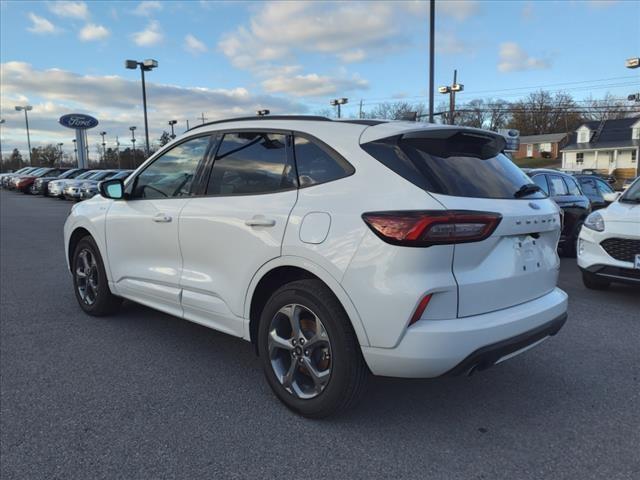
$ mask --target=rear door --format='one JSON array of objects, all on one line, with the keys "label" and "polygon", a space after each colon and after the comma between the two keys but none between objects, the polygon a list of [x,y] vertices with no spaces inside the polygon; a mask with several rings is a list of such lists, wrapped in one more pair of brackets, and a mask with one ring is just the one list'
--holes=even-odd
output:
[{"label": "rear door", "polygon": [[242,336],[244,327],[243,319],[245,295],[250,281],[259,268],[268,261],[281,255],[281,246],[289,215],[297,200],[297,187],[288,133],[255,130],[223,133],[208,180],[203,187],[202,195],[188,201],[180,214],[179,233],[183,267],[180,283],[182,291],[182,307],[186,318],[237,336]]}]

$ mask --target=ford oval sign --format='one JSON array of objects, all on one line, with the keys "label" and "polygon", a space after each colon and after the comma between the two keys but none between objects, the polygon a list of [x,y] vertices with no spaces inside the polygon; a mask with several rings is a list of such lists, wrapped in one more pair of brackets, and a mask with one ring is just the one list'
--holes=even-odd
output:
[{"label": "ford oval sign", "polygon": [[97,119],[88,115],[82,114],[67,114],[60,117],[59,122],[62,125],[68,128],[75,129],[88,129],[96,127],[99,123]]}]

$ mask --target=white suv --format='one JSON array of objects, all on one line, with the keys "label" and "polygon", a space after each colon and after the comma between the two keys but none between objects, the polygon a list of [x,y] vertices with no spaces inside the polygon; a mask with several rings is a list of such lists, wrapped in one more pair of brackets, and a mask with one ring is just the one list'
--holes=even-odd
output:
[{"label": "white suv", "polygon": [[99,195],[74,207],[65,225],[65,244],[77,300],[84,311],[95,316],[114,312],[123,297],[253,342],[272,390],[290,409],[309,417],[323,417],[352,405],[361,396],[367,374],[402,377],[433,377],[483,370],[556,334],[566,319],[567,295],[556,287],[559,265],[556,248],[560,232],[559,209],[503,153],[505,139],[491,131],[416,123],[357,120],[335,121],[320,117],[271,116],[215,122],[194,128],[155,154],[127,179],[102,181]]},{"label": "white suv", "polygon": [[595,211],[586,218],[579,235],[577,257],[578,264],[582,271],[583,282],[586,287],[592,289],[607,289],[612,282],[616,282],[640,285],[640,177],[622,194],[620,198],[605,209]]}]

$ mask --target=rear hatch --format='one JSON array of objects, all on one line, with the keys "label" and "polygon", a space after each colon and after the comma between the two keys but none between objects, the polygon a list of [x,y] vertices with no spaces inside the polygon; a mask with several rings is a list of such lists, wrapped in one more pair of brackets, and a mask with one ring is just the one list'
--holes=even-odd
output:
[{"label": "rear hatch", "polygon": [[560,232],[560,217],[558,207],[516,166],[503,153],[504,139],[496,133],[474,129],[430,127],[363,143],[362,148],[396,173],[425,190],[447,210],[455,211],[492,213],[501,216],[500,222],[490,236],[479,241],[455,243],[452,271],[458,286],[458,317],[471,316],[514,306],[542,296],[554,289],[557,281],[559,262],[556,250]]}]

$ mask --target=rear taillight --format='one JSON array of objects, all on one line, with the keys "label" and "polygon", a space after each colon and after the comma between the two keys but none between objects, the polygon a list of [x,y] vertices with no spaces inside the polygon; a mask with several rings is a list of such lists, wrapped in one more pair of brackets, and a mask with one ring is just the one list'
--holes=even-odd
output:
[{"label": "rear taillight", "polygon": [[502,217],[498,213],[457,210],[445,210],[443,211],[404,211],[370,212],[361,215],[364,221],[378,237],[390,244],[413,247],[427,247],[432,245],[474,242],[483,240],[490,236],[498,225]]}]

